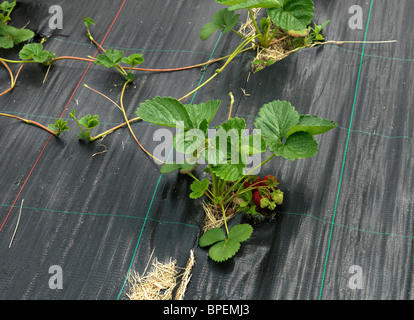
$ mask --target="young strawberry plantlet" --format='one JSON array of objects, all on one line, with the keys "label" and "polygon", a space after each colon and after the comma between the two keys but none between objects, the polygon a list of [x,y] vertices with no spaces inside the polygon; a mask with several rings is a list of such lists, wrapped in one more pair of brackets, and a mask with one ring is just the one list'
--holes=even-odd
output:
[{"label": "young strawberry plantlet", "polygon": [[68,129],[70,128],[66,125],[67,123],[68,122],[58,119],[56,119],[54,124],[49,124],[47,127],[35,121],[30,120],[17,116],[9,114],[4,113],[0,113],[0,116],[2,116],[16,119],[28,124],[37,126],[38,127],[52,134],[57,137],[59,137],[62,132],[70,130]]},{"label": "young strawberry plantlet", "polygon": [[[256,72],[272,64],[290,54],[302,48],[323,40],[323,36],[320,33],[326,23],[313,29],[309,27],[314,16],[314,5],[312,0],[215,0],[219,3],[230,7],[222,9],[213,15],[212,21],[203,26],[199,37],[203,40],[207,39],[213,33],[221,29],[223,33],[232,31],[245,39],[253,34],[257,35],[257,42],[256,46],[263,49],[258,52],[264,52],[264,54],[258,54],[254,61],[253,66],[254,71]],[[233,29],[239,22],[239,14],[233,14],[238,10],[247,10],[250,18],[248,23],[251,23],[253,31],[250,33],[244,34]],[[267,16],[262,18],[258,23],[252,10],[265,9]],[[275,38],[279,42],[285,40],[285,44],[279,43],[275,44]],[[288,44],[291,42],[295,45],[293,48]],[[285,52],[282,56],[279,52]]]},{"label": "young strawberry plantlet", "polygon": [[[306,29],[310,24],[314,15],[314,5],[312,0],[215,0],[221,4],[230,6],[216,13],[215,20],[220,22],[223,31],[236,25],[238,21],[239,15],[231,17],[229,15],[236,10],[242,10],[247,9],[252,20],[255,29],[257,33],[260,45],[267,48],[276,35],[280,28],[286,31],[297,31]],[[252,8],[264,8],[267,13],[267,17],[262,18],[260,22],[261,31],[252,12]],[[209,32],[203,35],[202,39],[214,32],[212,28],[208,28]],[[271,31],[270,27],[272,22],[276,27]]]},{"label": "young strawberry plantlet", "polygon": [[91,116],[90,114],[83,117],[79,120],[76,118],[75,114],[75,110],[74,108],[70,114],[69,112],[69,115],[76,123],[81,131],[82,132],[78,134],[78,139],[80,140],[84,139],[89,141],[93,141],[97,139],[95,137],[91,137],[91,130],[96,127],[99,123],[99,115],[97,115]]},{"label": "young strawberry plantlet", "polygon": [[58,138],[63,131],[69,131],[70,129],[67,125],[68,122],[61,119],[57,119],[56,118],[55,123],[51,124],[48,125],[48,129],[49,129],[56,133],[55,134]]},{"label": "young strawberry plantlet", "polygon": [[329,20],[327,21],[321,25],[316,25],[316,23],[314,23],[314,28],[310,27],[307,29],[307,34],[301,34],[297,35],[297,33],[293,32],[289,34],[294,37],[293,42],[296,48],[306,47],[323,42],[325,40],[322,34],[321,33],[324,27],[329,23],[330,23],[330,20]]},{"label": "young strawberry plantlet", "polygon": [[[187,156],[185,161],[168,163],[161,167],[161,173],[170,173],[178,170],[194,179],[191,188],[190,198],[195,199],[205,196],[209,199],[209,205],[222,215],[225,231],[220,228],[213,228],[204,233],[200,240],[200,246],[214,245],[209,250],[209,257],[218,262],[224,261],[235,255],[239,249],[240,243],[247,240],[250,236],[253,227],[247,224],[242,224],[229,229],[227,223],[228,210],[237,210],[253,215],[267,211],[274,211],[283,201],[283,192],[277,189],[279,181],[271,175],[261,179],[251,175],[276,156],[292,160],[310,158],[318,152],[318,144],[313,136],[327,132],[337,126],[335,122],[309,115],[299,115],[293,106],[285,101],[274,101],[264,105],[260,110],[254,125],[256,130],[252,135],[246,135],[246,124],[243,118],[231,118],[214,128],[215,134],[211,134],[208,126],[213,119],[221,103],[218,99],[197,105],[183,105],[178,100],[167,97],[156,97],[141,104],[136,113],[142,120],[158,125],[181,129],[174,137],[174,150]],[[205,164],[205,172],[210,175],[210,179],[199,180],[192,172],[198,164]],[[260,162],[251,169],[247,169],[248,157],[260,156]],[[262,162],[261,155],[269,149],[272,154]]]},{"label": "young strawberry plantlet", "polygon": [[[134,76],[131,72],[133,67],[144,62],[142,54],[133,54],[127,57],[123,57],[124,54],[123,51],[118,50],[114,50],[108,49],[110,50],[106,50],[105,54],[98,55],[93,64],[99,65],[103,65],[107,68],[114,68],[118,71],[124,76],[126,80],[134,81]],[[130,65],[127,73],[120,65],[121,62]]]},{"label": "young strawberry plantlet", "polygon": [[90,40],[96,44],[97,44],[98,47],[100,47],[100,45],[96,43],[94,39],[91,34],[89,26],[91,25],[95,25],[95,21],[91,18],[88,17],[84,17],[83,19],[85,27],[86,27],[87,31],[87,35]]}]

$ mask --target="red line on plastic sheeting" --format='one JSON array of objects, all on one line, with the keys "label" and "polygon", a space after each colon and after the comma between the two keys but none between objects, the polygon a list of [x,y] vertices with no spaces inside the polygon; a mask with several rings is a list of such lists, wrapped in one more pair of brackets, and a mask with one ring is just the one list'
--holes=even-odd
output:
[{"label": "red line on plastic sheeting", "polygon": [[[18,199],[31,175],[37,165],[52,136],[50,134],[49,138],[45,144],[34,164],[24,182],[17,196],[14,201],[3,222],[0,228],[0,232],[5,224]],[[74,90],[60,117],[62,118],[74,96],[83,80],[92,63],[90,62],[84,72],[82,76]],[[123,7],[127,0],[124,0],[113,21],[100,44],[101,47],[113,26],[118,18],[121,11]],[[95,52],[94,57],[95,57],[99,51],[99,47]]]}]

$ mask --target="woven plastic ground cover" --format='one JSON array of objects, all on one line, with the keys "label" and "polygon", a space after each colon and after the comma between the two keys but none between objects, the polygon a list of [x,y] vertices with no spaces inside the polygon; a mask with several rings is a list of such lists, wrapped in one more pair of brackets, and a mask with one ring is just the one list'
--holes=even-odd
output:
[{"label": "woven plastic ground cover", "polygon": [[[301,114],[310,113],[336,121],[340,126],[319,139],[319,152],[315,158],[293,162],[279,159],[267,163],[260,174],[275,174],[286,196],[277,218],[254,224],[254,233],[231,261],[215,264],[198,245],[204,214],[201,202],[189,199],[191,179],[178,174],[161,175],[157,164],[142,151],[125,127],[95,143],[80,142],[69,113],[74,107],[79,115],[100,114],[100,132],[124,121],[122,113],[107,100],[85,88],[86,84],[117,101],[124,81],[119,74],[87,62],[61,61],[53,65],[44,84],[47,68],[37,65],[24,65],[16,88],[0,98],[0,112],[18,115],[47,124],[60,117],[69,121],[72,129],[58,139],[35,127],[0,116],[0,299],[97,299],[106,300],[127,299],[127,276],[131,271],[144,272],[152,253],[160,261],[176,258],[179,266],[185,267],[191,249],[195,250],[196,262],[185,300],[230,299],[296,300],[301,299],[412,299],[414,183],[412,172],[414,153],[413,110],[410,105],[414,98],[410,76],[414,62],[412,42],[408,40],[414,5],[411,1],[326,1],[314,0],[316,22],[332,21],[323,32],[327,40],[398,40],[387,44],[332,44],[300,51],[258,73],[250,74],[253,53],[249,52],[237,57],[215,80],[184,101],[198,103],[213,99],[221,99],[223,107],[229,104],[229,91],[235,96],[234,114],[245,119],[251,129],[258,110],[263,104],[277,99],[290,101]],[[102,47],[142,53],[147,68],[166,68],[188,66],[232,53],[241,41],[235,34],[216,34],[204,42],[199,39],[200,29],[221,6],[213,1],[121,1],[20,1],[12,16],[16,26],[23,26],[30,20],[28,27],[47,38],[44,46],[58,55],[95,56],[98,49],[87,39],[82,17],[92,17],[97,24],[90,29]],[[127,87],[124,100],[128,116],[132,116],[139,104],[156,96],[182,97],[213,74],[220,63],[204,68],[168,73],[137,72],[135,82]],[[159,142],[152,140],[157,126],[135,122],[132,127],[141,144],[152,151]],[[62,30],[49,30],[50,5],[61,5],[64,19]],[[60,266],[63,272],[63,289],[50,289],[50,266]],[[351,5],[361,6],[363,14],[363,29],[350,29]],[[363,280],[361,289],[349,285],[356,269]],[[8,72],[2,67],[0,74],[2,92],[9,86]],[[0,51],[1,58],[17,59],[17,49]],[[213,121],[219,123],[226,119],[228,108],[222,107]],[[231,224],[246,218],[239,216]]]}]

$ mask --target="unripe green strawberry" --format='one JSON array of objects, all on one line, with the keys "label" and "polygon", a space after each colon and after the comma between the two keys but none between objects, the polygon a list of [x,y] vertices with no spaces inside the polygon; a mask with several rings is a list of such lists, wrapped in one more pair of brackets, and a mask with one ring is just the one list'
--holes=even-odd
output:
[{"label": "unripe green strawberry", "polygon": [[282,191],[278,190],[275,191],[271,193],[271,198],[277,205],[281,205],[283,203],[283,199],[284,195]]},{"label": "unripe green strawberry", "polygon": [[266,209],[270,202],[269,196],[267,196],[263,197],[259,190],[258,190],[254,192],[253,196],[253,200],[256,206],[260,211],[264,211]]},{"label": "unripe green strawberry", "polygon": [[268,206],[268,209],[272,211],[276,209],[276,203],[274,202],[270,202]]},{"label": "unripe green strawberry", "polygon": [[262,197],[262,199],[260,201],[260,207],[263,209],[267,208],[269,206],[270,202],[270,200],[266,197]]}]

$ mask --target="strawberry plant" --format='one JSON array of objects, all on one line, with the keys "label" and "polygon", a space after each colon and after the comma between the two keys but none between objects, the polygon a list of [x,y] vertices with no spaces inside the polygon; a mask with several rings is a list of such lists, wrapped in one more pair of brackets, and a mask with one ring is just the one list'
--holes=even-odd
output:
[{"label": "strawberry plant", "polygon": [[82,132],[78,134],[78,139],[82,140],[83,139],[90,141],[92,141],[96,139],[91,136],[91,130],[101,123],[98,121],[99,115],[90,115],[90,114],[83,117],[79,120],[76,117],[75,113],[75,109],[74,108],[70,114],[69,112],[69,115],[76,123],[81,131]]},{"label": "strawberry plant", "polygon": [[[9,89],[0,94],[0,96],[12,90],[15,86],[17,77],[24,64],[31,63],[38,63],[50,67],[53,62],[60,60],[68,59],[91,62],[97,65],[102,65],[108,68],[114,68],[124,76],[128,83],[134,80],[134,76],[131,72],[135,66],[144,62],[144,60],[141,54],[133,54],[127,57],[123,57],[123,52],[118,50],[104,50],[93,38],[88,27],[95,22],[90,18],[84,17],[84,23],[88,32],[87,36],[105,53],[98,55],[96,59],[68,56],[56,57],[55,53],[44,49],[42,44],[38,43],[25,44],[19,53],[20,60],[10,60],[0,58],[0,62],[5,66],[10,75],[11,81],[11,85]],[[75,116],[75,109],[69,115],[74,119],[81,131],[77,138],[93,141],[108,134],[125,125],[129,126],[130,122],[140,120],[136,118],[128,120],[124,123],[102,133],[94,137],[90,136],[90,131],[99,124],[97,115],[93,116],[89,115],[84,117],[78,121]],[[69,130],[69,126],[61,120],[56,120],[56,122],[46,127],[36,122],[19,117],[13,116],[6,114],[0,114],[2,116],[12,117],[29,124],[34,124],[58,137],[63,132]],[[15,37],[5,37],[9,40],[17,44],[27,39],[22,36],[31,30],[19,30],[15,31],[12,27],[0,24],[0,45],[7,42],[1,36],[3,30],[9,30]],[[15,63],[21,65],[19,71],[15,77],[6,63]],[[103,94],[97,92],[115,104],[125,114],[124,110],[110,99]],[[121,62],[129,66],[127,67],[119,65]],[[90,90],[96,91],[87,86]]]},{"label": "strawberry plant", "polygon": [[[229,229],[227,225],[227,210],[236,206],[238,210],[253,215],[266,210],[272,211],[283,202],[283,192],[277,189],[279,182],[272,176],[267,176],[261,179],[252,175],[274,157],[278,156],[292,161],[313,157],[318,152],[318,144],[314,137],[335,128],[337,124],[329,120],[309,115],[300,115],[290,103],[285,101],[273,101],[260,108],[253,133],[249,135],[244,118],[232,117],[214,128],[214,135],[208,127],[221,104],[220,100],[211,100],[197,105],[193,104],[184,105],[177,100],[169,97],[156,97],[141,104],[135,113],[144,121],[158,125],[180,129],[173,139],[173,148],[178,152],[185,155],[184,161],[171,162],[163,165],[160,170],[163,173],[171,173],[177,170],[188,175],[194,180],[191,186],[190,198],[195,199],[205,196],[210,204],[221,212],[225,228],[225,232],[220,228],[213,228],[204,233],[200,240],[200,247],[211,246],[209,253],[210,258],[218,262],[224,261],[234,256],[239,249],[240,243],[247,240],[253,231],[249,224],[241,224]],[[204,171],[209,174],[210,179],[205,178],[201,181],[192,173],[198,165],[205,165]],[[248,158],[260,156],[260,163],[251,168],[247,168]],[[261,155],[269,149],[272,154],[262,162]]]},{"label": "strawberry plant", "polygon": [[36,126],[52,134],[57,137],[59,137],[62,132],[67,131],[70,129],[67,125],[67,121],[64,121],[60,119],[56,119],[54,124],[50,124],[46,126],[43,125],[35,121],[26,119],[15,115],[4,113],[0,113],[0,116],[2,116],[16,119],[28,124]]},{"label": "strawberry plant", "polygon": [[[104,54],[98,55],[93,64],[99,65],[103,65],[107,68],[114,68],[118,71],[128,80],[133,80],[134,76],[131,72],[133,67],[144,62],[142,54],[133,54],[127,57],[123,57],[124,54],[123,51],[117,50],[113,50],[109,49]],[[130,66],[127,73],[120,65],[121,61],[122,62]]]},{"label": "strawberry plant", "polygon": [[[253,41],[253,47],[259,47],[264,48],[263,52],[268,56],[265,61],[259,53],[254,61],[253,66],[254,71],[258,71],[272,64],[281,59],[285,56],[299,49],[323,40],[323,36],[320,33],[329,21],[320,26],[310,27],[314,14],[314,4],[312,0],[216,0],[216,2],[229,6],[220,10],[214,14],[211,21],[203,26],[200,33],[200,39],[205,40],[216,31],[221,30],[223,34],[231,31],[246,39],[247,35],[235,30],[234,27],[238,24],[240,15],[234,12],[238,10],[247,10],[257,39],[257,43]],[[257,19],[252,10],[266,10],[266,16],[261,18],[259,22],[255,21]],[[280,42],[284,40],[285,42],[282,47]],[[279,53],[285,51],[286,55]],[[274,47],[276,50],[268,50]],[[290,44],[294,44],[293,48]]]},{"label": "strawberry plant", "polygon": [[[239,14],[234,15],[234,11],[243,9],[247,9],[257,34],[260,45],[267,48],[281,28],[286,31],[298,31],[307,29],[313,19],[314,13],[314,5],[312,0],[215,0],[219,3],[230,7],[218,11],[213,17],[213,21],[203,26],[200,36],[203,40],[207,38],[214,32],[219,29],[223,29],[224,33],[230,31],[238,22]],[[261,8],[265,9],[267,13],[267,17],[263,17],[258,24],[252,12],[253,8]],[[271,23],[276,26],[271,31]]]},{"label": "strawberry plant", "polygon": [[12,2],[4,1],[0,4],[0,48],[7,49],[13,48],[14,46],[31,39],[36,35],[33,31],[23,28],[20,29],[6,24],[11,20],[10,16],[17,3],[16,4],[16,0]]},{"label": "strawberry plant", "polygon": [[55,123],[51,124],[48,125],[48,129],[52,130],[55,134],[55,136],[59,137],[61,133],[65,131],[69,131],[70,129],[67,125],[67,121],[65,121],[61,119],[57,119],[56,118]]}]

